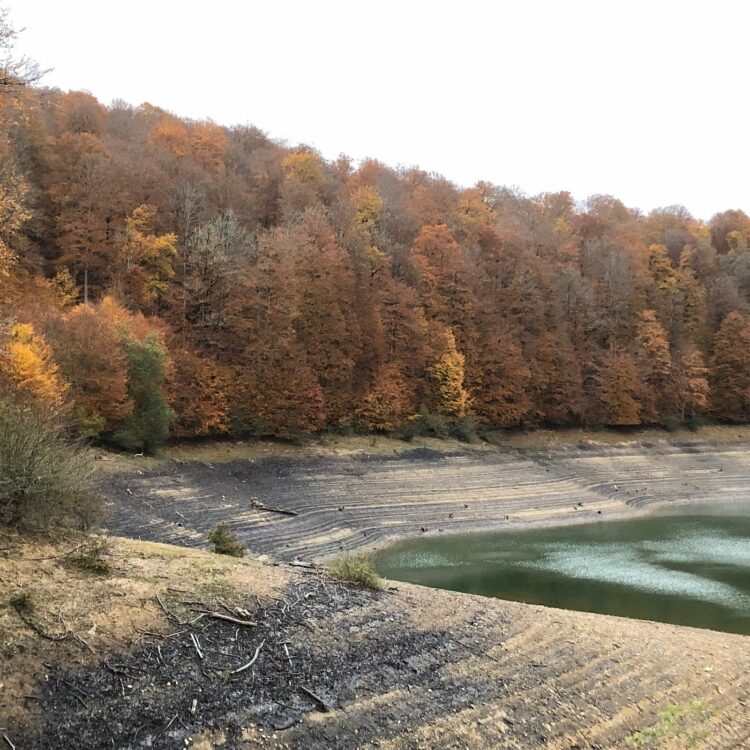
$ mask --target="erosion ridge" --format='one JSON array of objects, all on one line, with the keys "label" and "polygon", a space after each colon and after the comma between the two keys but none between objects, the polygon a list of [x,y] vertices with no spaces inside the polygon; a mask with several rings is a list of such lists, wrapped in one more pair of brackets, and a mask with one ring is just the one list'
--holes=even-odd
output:
[{"label": "erosion ridge", "polygon": [[[455,533],[623,518],[662,504],[742,500],[750,496],[750,457],[746,443],[679,442],[655,441],[607,445],[590,442],[542,449],[462,450],[441,451],[403,447],[383,453],[356,452],[343,455],[307,455],[302,453],[234,460],[221,464],[197,461],[168,461],[146,468],[109,476],[108,528],[115,534],[194,547],[205,546],[207,533],[219,522],[225,522],[253,551],[279,560],[322,559],[346,551],[382,546],[394,539],[423,534]],[[293,517],[253,506],[252,497],[268,506],[297,513]]]}]

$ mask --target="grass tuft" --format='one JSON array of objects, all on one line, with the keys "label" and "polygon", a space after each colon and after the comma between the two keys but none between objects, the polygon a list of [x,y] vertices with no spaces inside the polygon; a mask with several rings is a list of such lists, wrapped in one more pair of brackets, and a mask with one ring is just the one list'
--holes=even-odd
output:
[{"label": "grass tuft", "polygon": [[378,590],[382,588],[382,581],[373,566],[368,556],[361,554],[341,556],[333,560],[327,568],[328,575],[337,580],[364,588]]}]

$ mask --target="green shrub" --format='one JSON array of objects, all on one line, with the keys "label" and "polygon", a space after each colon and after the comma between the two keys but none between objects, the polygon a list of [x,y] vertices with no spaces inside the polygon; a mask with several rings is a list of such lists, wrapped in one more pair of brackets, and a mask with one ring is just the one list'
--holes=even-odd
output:
[{"label": "green shrub", "polygon": [[477,429],[475,424],[471,417],[465,416],[452,423],[450,432],[453,437],[463,442],[469,443],[477,440]]},{"label": "green shrub", "polygon": [[133,402],[134,408],[121,427],[113,433],[112,438],[114,442],[127,450],[141,450],[150,454],[165,442],[169,435],[169,426],[175,415],[167,404],[163,389],[168,358],[163,346],[155,335],[149,334],[142,341],[131,337],[124,338],[124,346],[128,362],[128,395]]},{"label": "green shrub", "polygon": [[328,575],[342,582],[349,583],[365,588],[377,590],[382,589],[382,581],[372,565],[369,557],[362,554],[350,554],[341,556],[333,560],[327,568]]},{"label": "green shrub", "polygon": [[88,528],[100,515],[99,503],[93,494],[93,464],[86,449],[81,445],[66,441],[63,426],[57,418],[25,407],[0,400],[0,524],[15,527],[45,529],[55,525],[74,523],[80,528]]},{"label": "green shrub", "polygon": [[237,557],[243,557],[246,553],[246,546],[238,540],[235,534],[231,531],[226,523],[219,523],[208,535],[208,541],[213,545],[215,553]]},{"label": "green shrub", "polygon": [[442,415],[433,413],[425,406],[421,406],[418,414],[408,420],[397,430],[396,434],[402,439],[408,442],[417,437],[430,437],[445,438],[449,436],[451,432],[451,420]]},{"label": "green shrub", "polygon": [[112,568],[111,563],[102,557],[109,552],[109,547],[105,540],[97,540],[92,543],[84,547],[77,555],[66,558],[65,563],[68,566],[83,571],[103,576],[112,573]]},{"label": "green shrub", "polygon": [[665,430],[672,432],[678,430],[682,423],[679,417],[675,415],[667,415],[662,421],[662,425]]},{"label": "green shrub", "polygon": [[702,415],[697,414],[691,416],[686,420],[686,424],[688,428],[692,431],[699,431],[703,427],[707,426],[710,422],[706,417]]}]

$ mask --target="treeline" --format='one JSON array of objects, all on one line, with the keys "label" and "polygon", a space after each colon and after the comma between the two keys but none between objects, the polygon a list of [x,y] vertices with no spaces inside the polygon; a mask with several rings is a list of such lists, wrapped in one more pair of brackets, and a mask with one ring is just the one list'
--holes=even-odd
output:
[{"label": "treeline", "polygon": [[674,425],[707,417],[740,422],[750,419],[750,218],[731,209],[704,223],[677,206],[641,215],[610,196],[595,196],[578,206],[566,192],[529,197],[485,182],[466,190],[418,169],[392,169],[372,160],[355,167],[344,157],[329,163],[311,149],[286,147],[251,127],[222,128],[210,122],[190,122],[148,104],[103,106],[89,94],[7,85],[0,95],[0,380],[13,398],[71,414],[81,433],[148,450],[166,438],[232,434],[291,436],[329,428],[362,430],[500,428],[534,425]]}]

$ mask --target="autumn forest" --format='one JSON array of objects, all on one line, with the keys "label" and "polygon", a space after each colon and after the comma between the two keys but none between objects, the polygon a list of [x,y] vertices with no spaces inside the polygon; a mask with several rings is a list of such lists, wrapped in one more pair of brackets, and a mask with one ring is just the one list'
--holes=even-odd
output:
[{"label": "autumn forest", "polygon": [[346,156],[329,162],[312,149],[281,144],[255,128],[189,121],[150,104],[105,106],[87,93],[54,90],[7,79],[0,91],[0,389],[13,400],[66,414],[80,435],[136,449],[152,449],[167,438],[235,435],[298,436],[321,430],[454,432],[547,425],[623,426],[696,424],[702,420],[750,421],[750,217],[732,207],[704,223],[677,206],[640,214],[610,196],[596,195],[577,205],[566,192],[535,196],[487,183],[465,189],[417,168],[392,169],[373,159],[355,166]]}]

